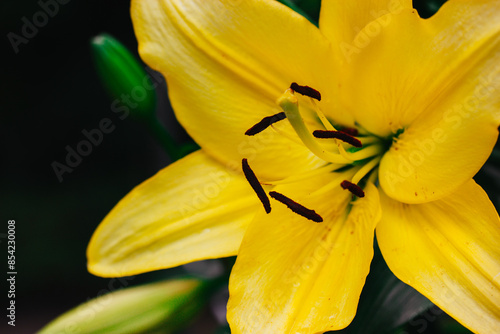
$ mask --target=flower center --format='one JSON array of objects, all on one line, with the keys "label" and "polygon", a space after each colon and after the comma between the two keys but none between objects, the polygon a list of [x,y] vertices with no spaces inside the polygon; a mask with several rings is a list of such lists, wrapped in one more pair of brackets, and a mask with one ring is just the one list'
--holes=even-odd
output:
[{"label": "flower center", "polygon": [[[299,181],[320,173],[349,169],[349,179],[344,180],[338,184],[329,184],[322,188],[321,192],[331,189],[337,186],[352,193],[354,201],[357,197],[364,197],[363,185],[366,179],[376,177],[376,169],[384,153],[387,149],[387,144],[380,138],[369,133],[360,127],[352,128],[333,125],[321,110],[316,101],[321,101],[321,93],[313,88],[292,83],[289,88],[278,98],[277,103],[281,107],[282,112],[266,117],[246,131],[246,135],[253,136],[273,126],[274,123],[287,119],[302,143],[315,155],[326,162],[324,166],[300,175],[294,175],[288,178],[270,183],[274,185]],[[273,191],[268,194],[274,199],[286,205],[294,212],[316,222],[321,222],[322,218],[314,211],[306,208],[282,194]],[[260,183],[248,164],[247,160],[243,159],[243,170],[247,179],[263,204],[268,214],[271,210],[269,200]],[[320,121],[315,123],[321,129],[309,129],[303,117],[301,111],[313,116]],[[303,106],[299,104],[299,99],[295,93],[311,100]]]}]

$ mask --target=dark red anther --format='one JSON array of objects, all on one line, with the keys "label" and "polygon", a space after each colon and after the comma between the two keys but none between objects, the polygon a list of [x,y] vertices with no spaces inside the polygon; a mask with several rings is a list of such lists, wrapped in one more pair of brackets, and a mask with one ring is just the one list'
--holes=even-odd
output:
[{"label": "dark red anther", "polygon": [[271,213],[271,208],[270,201],[266,193],[257,178],[255,174],[250,167],[246,158],[242,160],[242,168],[245,176],[247,180],[257,195],[259,199],[262,203],[265,209],[266,213]]},{"label": "dark red anther", "polygon": [[351,136],[355,137],[359,135],[359,131],[355,128],[343,127],[339,129],[339,131],[343,132]]},{"label": "dark red anther", "polygon": [[317,130],[316,129],[313,133],[314,137],[318,138],[327,139],[333,138],[341,140],[353,146],[358,148],[362,147],[362,144],[360,140],[342,131]]},{"label": "dark red anther", "polygon": [[291,89],[302,95],[310,97],[315,99],[319,101],[321,101],[321,93],[311,87],[298,85],[297,83],[293,82],[290,86]]},{"label": "dark red anther", "polygon": [[286,118],[286,116],[284,112],[280,112],[280,113],[270,116],[264,118],[245,132],[245,135],[252,136],[261,132],[271,125],[277,122]]},{"label": "dark red anther", "polygon": [[364,197],[365,195],[364,190],[363,192],[362,188],[357,185],[346,180],[344,180],[343,182],[342,180],[341,186],[344,190],[346,189],[348,190],[354,195],[360,198]]},{"label": "dark red anther", "polygon": [[269,194],[272,198],[286,205],[289,209],[298,214],[308,219],[318,223],[323,222],[323,218],[313,210],[307,208],[299,204],[291,199],[280,193],[273,191],[272,190]]}]

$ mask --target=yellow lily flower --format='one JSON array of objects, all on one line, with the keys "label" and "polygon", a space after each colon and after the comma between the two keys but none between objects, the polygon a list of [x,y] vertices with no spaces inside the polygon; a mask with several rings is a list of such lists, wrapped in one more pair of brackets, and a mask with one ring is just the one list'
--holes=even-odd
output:
[{"label": "yellow lily flower", "polygon": [[287,7],[270,0],[132,0],[131,12],[141,57],[148,65],[166,75],[171,102],[180,122],[202,149],[164,169],[123,198],[98,227],[88,247],[88,271],[100,276],[124,276],[170,267],[196,260],[238,255],[229,283],[228,319],[233,333],[319,333],[346,327],[352,321],[372,257],[374,233],[388,266],[398,278],[416,289],[469,329],[479,333],[497,333],[500,325],[500,217],[484,191],[472,179],[491,153],[497,139],[500,114],[500,0],[449,0],[431,19],[421,19],[409,0],[322,1],[319,29]]}]

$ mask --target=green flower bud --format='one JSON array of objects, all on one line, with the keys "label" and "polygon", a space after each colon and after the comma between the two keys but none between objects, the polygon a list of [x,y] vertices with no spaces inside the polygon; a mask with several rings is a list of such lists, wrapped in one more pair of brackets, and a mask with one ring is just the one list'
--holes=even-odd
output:
[{"label": "green flower bud", "polygon": [[41,330],[38,334],[101,333],[150,333],[155,332],[170,333],[183,327],[191,321],[198,313],[204,305],[206,297],[206,288],[210,283],[197,279],[192,278],[188,279],[179,279],[161,282],[125,289],[110,293],[89,301],[73,309],[57,318]]},{"label": "green flower bud", "polygon": [[138,118],[150,118],[155,117],[156,98],[155,87],[157,83],[153,82],[143,66],[120,42],[111,36],[106,34],[102,34],[95,37],[91,40],[91,47],[97,71],[102,81],[112,98],[117,99],[122,102],[125,101],[130,110],[131,115]]}]

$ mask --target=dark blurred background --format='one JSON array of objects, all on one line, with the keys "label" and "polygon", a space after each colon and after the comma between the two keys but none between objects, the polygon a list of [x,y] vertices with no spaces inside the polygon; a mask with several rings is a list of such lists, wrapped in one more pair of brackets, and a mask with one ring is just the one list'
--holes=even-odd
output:
[{"label": "dark blurred background", "polygon": [[[162,272],[143,275],[119,283],[90,275],[86,270],[86,246],[95,228],[112,207],[131,189],[169,163],[168,158],[145,128],[129,119],[121,120],[111,110],[111,100],[104,90],[94,68],[89,47],[90,38],[102,32],[109,32],[136,54],[137,45],[130,20],[128,0],[61,0],[56,14],[15,52],[7,36],[11,32],[22,36],[23,18],[32,21],[33,15],[42,10],[38,1],[3,0],[0,4],[2,48],[0,103],[0,150],[1,154],[0,193],[0,249],[5,260],[7,220],[16,220],[16,328],[8,327],[3,313],[0,328],[2,333],[32,333],[63,312],[106,291],[150,280],[166,274]],[[64,173],[62,183],[57,178],[51,165],[55,161],[64,163],[67,144],[73,148],[84,138],[82,131],[96,129],[103,118],[110,118],[116,127],[113,132],[104,135],[103,141],[70,173]],[[162,86],[158,111],[174,132],[179,130],[174,122]],[[1,297],[2,310],[7,307],[8,298]],[[5,279],[2,279],[2,296],[6,295]],[[180,133],[179,138],[185,138],[185,134]],[[491,198],[498,204],[498,198]],[[3,271],[7,273],[6,262]]]},{"label": "dark blurred background", "polygon": [[[130,20],[128,0],[96,1],[69,0],[58,2],[58,12],[25,43],[19,45],[17,55],[7,36],[10,31],[22,37],[23,16],[30,21],[42,8],[37,1],[3,0],[0,4],[2,40],[2,58],[0,82],[0,150],[1,154],[0,193],[0,249],[5,260],[7,221],[14,219],[16,223],[16,328],[9,327],[2,311],[1,333],[33,333],[61,313],[109,289],[110,280],[93,276],[86,271],[86,246],[95,228],[111,208],[130,190],[168,164],[168,158],[143,126],[128,119],[122,120],[110,110],[111,100],[104,90],[94,68],[89,46],[90,38],[102,32],[110,33],[136,54],[137,45]],[[104,135],[103,141],[70,173],[64,173],[62,183],[58,180],[51,165],[54,161],[64,163],[67,144],[73,148],[84,138],[82,131],[96,129],[103,118],[110,118],[115,126],[113,132]],[[165,86],[159,103],[162,116],[171,114],[165,102]],[[150,279],[140,277],[127,282],[134,284]],[[3,278],[1,296],[7,295],[7,287]],[[5,297],[0,302],[4,311],[9,300]],[[119,288],[124,284],[113,282],[112,287]],[[6,259],[2,268],[7,272]]]}]

